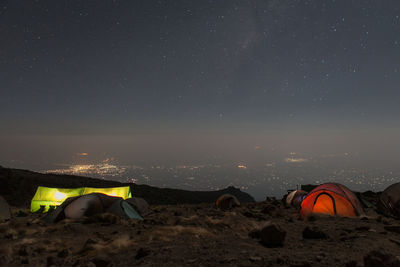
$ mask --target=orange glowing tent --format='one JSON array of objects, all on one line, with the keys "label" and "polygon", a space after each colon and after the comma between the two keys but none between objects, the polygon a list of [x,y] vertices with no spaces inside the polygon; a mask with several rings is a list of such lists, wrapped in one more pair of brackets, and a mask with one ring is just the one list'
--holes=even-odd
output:
[{"label": "orange glowing tent", "polygon": [[310,215],[314,213],[326,214],[334,216],[356,217],[364,214],[362,207],[360,202],[356,196],[353,192],[343,185],[335,183],[327,183],[319,186],[312,190],[304,199],[301,205],[300,215],[302,219],[306,218]]}]

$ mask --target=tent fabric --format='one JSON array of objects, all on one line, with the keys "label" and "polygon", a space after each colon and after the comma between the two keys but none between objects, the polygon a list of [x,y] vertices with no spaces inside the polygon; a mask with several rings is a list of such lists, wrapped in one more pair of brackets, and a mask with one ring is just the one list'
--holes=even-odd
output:
[{"label": "tent fabric", "polygon": [[317,213],[322,214],[326,214],[336,216],[355,217],[364,214],[361,204],[355,194],[343,185],[335,183],[327,183],[317,187],[310,192],[304,199],[301,204],[300,216],[303,219],[307,218],[309,215]]},{"label": "tent fabric", "polygon": [[121,197],[125,199],[131,197],[131,191],[129,186],[108,188],[92,188],[88,187],[76,188],[51,188],[47,187],[39,186],[31,202],[31,212],[46,212],[50,209],[60,205],[68,198],[75,197],[97,192],[98,193],[103,193],[108,195]]},{"label": "tent fabric", "polygon": [[91,216],[98,214],[105,213],[109,213],[114,214],[127,219],[138,219],[143,220],[143,219],[130,204],[121,198],[107,195],[100,193],[92,193],[90,194],[76,197],[68,198],[59,206],[52,212],[47,215],[44,219],[45,222],[52,223],[57,222],[63,219],[78,219]]},{"label": "tent fabric", "polygon": [[11,218],[10,206],[9,205],[6,201],[1,195],[0,197],[0,222],[8,220]]},{"label": "tent fabric", "polygon": [[400,218],[400,183],[395,183],[386,188],[380,195],[377,205],[378,212],[379,212],[385,215],[397,218]]},{"label": "tent fabric", "polygon": [[286,200],[286,205],[288,206],[292,206],[298,208],[300,208],[302,202],[305,197],[306,197],[307,193],[306,191],[300,190],[294,190],[287,195]]},{"label": "tent fabric", "polygon": [[143,216],[148,214],[152,212],[148,203],[145,199],[138,197],[132,197],[134,198],[129,198],[124,200],[130,203],[128,204],[131,204],[139,214]]},{"label": "tent fabric", "polygon": [[228,194],[222,194],[216,201],[216,206],[224,210],[230,209],[237,206],[240,206],[240,202],[239,201],[235,196]]}]

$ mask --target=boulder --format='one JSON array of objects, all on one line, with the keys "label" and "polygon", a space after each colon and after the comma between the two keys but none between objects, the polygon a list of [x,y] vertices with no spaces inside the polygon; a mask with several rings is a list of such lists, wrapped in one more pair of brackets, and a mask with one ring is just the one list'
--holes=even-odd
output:
[{"label": "boulder", "polygon": [[267,225],[261,230],[260,235],[261,243],[266,246],[271,247],[283,246],[286,235],[286,231],[284,230],[278,225],[271,223]]},{"label": "boulder", "polygon": [[385,267],[393,267],[400,266],[400,260],[395,256],[394,255],[379,251],[375,250],[374,250],[365,255],[364,258],[364,266],[367,267],[374,267],[378,266]]},{"label": "boulder", "polygon": [[307,226],[303,231],[303,233],[302,234],[304,239],[327,239],[328,237],[326,234],[317,227],[311,227]]}]

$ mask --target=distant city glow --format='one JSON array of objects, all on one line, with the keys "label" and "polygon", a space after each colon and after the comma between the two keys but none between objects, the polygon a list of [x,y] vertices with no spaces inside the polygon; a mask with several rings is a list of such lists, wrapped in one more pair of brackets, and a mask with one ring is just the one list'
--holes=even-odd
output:
[{"label": "distant city glow", "polygon": [[111,176],[118,176],[123,174],[126,172],[126,168],[106,163],[102,163],[100,164],[88,164],[76,165],[72,165],[68,168],[62,169],[46,170],[45,173],[70,174],[77,175],[88,175]]},{"label": "distant city glow", "polygon": [[237,167],[241,169],[247,169],[247,166],[243,165],[238,165]]},{"label": "distant city glow", "polygon": [[286,157],[285,162],[290,163],[297,163],[308,162],[309,160],[305,158],[287,158]]}]

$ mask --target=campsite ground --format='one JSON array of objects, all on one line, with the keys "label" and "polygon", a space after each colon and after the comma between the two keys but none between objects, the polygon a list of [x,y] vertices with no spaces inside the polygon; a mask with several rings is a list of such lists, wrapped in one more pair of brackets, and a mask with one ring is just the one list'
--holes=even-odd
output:
[{"label": "campsite ground", "polygon": [[[30,213],[22,208],[12,207],[13,217],[10,221],[0,224],[0,266],[28,265],[33,266],[133,266],[137,265],[150,266],[180,266],[184,265],[207,266],[224,265],[261,266],[363,266],[366,258],[366,265],[375,263],[373,258],[365,255],[375,250],[384,254],[375,253],[375,258],[380,257],[395,264],[396,258],[400,256],[400,222],[393,219],[379,216],[372,211],[368,212],[368,217],[355,219],[327,217],[313,217],[311,221],[300,221],[296,209],[283,207],[279,201],[270,200],[265,202],[245,204],[230,211],[220,211],[211,204],[187,205],[152,206],[153,212],[145,217],[144,221],[126,220],[107,214],[78,221],[62,221],[56,224],[47,225],[42,222],[39,215]],[[276,224],[287,233],[282,246],[270,247],[261,244],[258,230],[270,222]],[[306,227],[311,228],[308,238],[303,238],[303,232]]]}]

